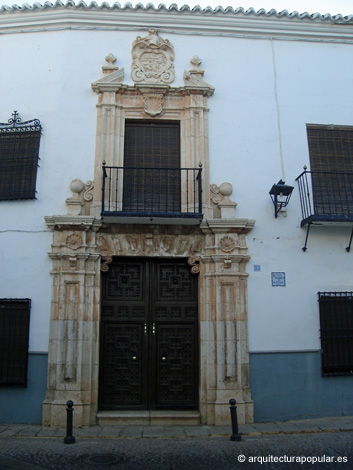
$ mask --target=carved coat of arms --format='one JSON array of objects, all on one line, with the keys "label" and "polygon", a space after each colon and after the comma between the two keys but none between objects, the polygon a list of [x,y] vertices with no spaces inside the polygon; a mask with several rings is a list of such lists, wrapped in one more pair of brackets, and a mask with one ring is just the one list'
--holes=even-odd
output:
[{"label": "carved coat of arms", "polygon": [[173,63],[174,57],[174,52],[173,47],[169,41],[159,37],[157,30],[150,30],[148,36],[144,38],[137,37],[132,46],[132,70],[131,75],[134,82],[152,84],[168,84],[174,82],[174,67]]}]

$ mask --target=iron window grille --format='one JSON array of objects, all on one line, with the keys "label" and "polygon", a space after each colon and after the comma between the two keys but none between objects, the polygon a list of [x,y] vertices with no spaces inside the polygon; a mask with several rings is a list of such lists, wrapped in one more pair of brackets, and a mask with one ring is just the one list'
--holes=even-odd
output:
[{"label": "iron window grille", "polygon": [[25,387],[27,383],[28,352],[29,340],[30,307],[31,303],[30,299],[0,299],[0,386],[20,386]]},{"label": "iron window grille", "polygon": [[8,200],[35,199],[36,191],[36,182],[39,153],[40,139],[42,127],[38,119],[22,122],[17,111],[15,111],[7,123],[0,123],[0,200]]},{"label": "iron window grille", "polygon": [[353,292],[318,292],[320,315],[321,349],[322,359],[322,375],[353,375]]},{"label": "iron window grille", "polygon": [[102,204],[102,216],[107,217],[132,217],[145,219],[149,218],[180,219],[198,220],[202,219],[202,168],[181,168],[180,163],[180,121],[160,121],[126,120],[125,125],[124,150],[124,166],[116,167],[103,165]]}]

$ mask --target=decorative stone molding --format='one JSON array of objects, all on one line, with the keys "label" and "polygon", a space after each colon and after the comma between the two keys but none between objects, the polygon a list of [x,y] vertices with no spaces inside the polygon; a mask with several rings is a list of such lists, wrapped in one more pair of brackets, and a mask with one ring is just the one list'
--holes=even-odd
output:
[{"label": "decorative stone molding", "polygon": [[120,89],[122,85],[124,78],[124,68],[119,69],[118,67],[114,65],[116,58],[111,52],[105,59],[108,65],[103,65],[102,69],[104,77],[91,84],[92,90],[98,93],[103,92],[114,92]]},{"label": "decorative stone molding", "polygon": [[82,240],[82,236],[81,232],[74,232],[66,236],[66,244],[70,249],[75,250],[82,247],[83,245]]},{"label": "decorative stone molding", "polygon": [[97,231],[102,225],[100,220],[94,217],[86,216],[80,216],[62,215],[54,216],[44,216],[45,220],[48,227],[53,230],[72,230],[72,229],[85,231],[92,230]]},{"label": "decorative stone molding", "polygon": [[149,234],[104,234],[98,233],[96,237],[97,250],[104,257],[110,257],[114,255],[123,256],[154,256],[187,257],[193,257],[203,251],[204,245],[204,237],[201,235],[173,235],[159,234],[155,235]]},{"label": "decorative stone molding", "polygon": [[210,198],[212,202],[215,206],[214,215],[217,219],[219,217],[223,219],[234,219],[234,210],[238,203],[231,201],[229,196],[233,193],[233,188],[231,184],[227,182],[224,182],[219,187],[215,184],[210,185]]},{"label": "decorative stone molding", "polygon": [[190,62],[192,66],[192,67],[189,72],[195,75],[200,75],[198,76],[203,77],[204,73],[204,70],[203,70],[199,67],[202,62],[202,60],[196,55],[191,58]]},{"label": "decorative stone molding", "polygon": [[235,239],[228,235],[226,235],[222,237],[219,242],[219,246],[222,251],[226,253],[229,253],[233,251],[235,247]]},{"label": "decorative stone molding", "polygon": [[174,52],[173,47],[168,40],[160,38],[157,30],[152,29],[146,37],[142,38],[138,35],[132,46],[132,60],[131,74],[132,80],[136,83],[161,84],[171,84],[174,80],[174,67],[173,63],[174,57]]},{"label": "decorative stone molding", "polygon": [[66,199],[66,203],[68,207],[68,214],[72,216],[76,216],[85,215],[84,213],[89,213],[89,206],[85,207],[85,203],[90,203],[93,199],[94,181],[88,181],[84,183],[79,179],[73,179],[70,184],[70,189],[73,193],[72,197]]},{"label": "decorative stone molding", "polygon": [[118,67],[115,65],[113,64],[116,62],[117,58],[111,53],[109,53],[105,58],[106,61],[108,65],[104,65],[102,68],[103,73],[105,74],[109,74],[114,71],[118,70]]},{"label": "decorative stone molding", "polygon": [[73,195],[65,201],[68,207],[68,211],[70,215],[80,215],[83,205],[82,197],[80,195],[82,192],[84,188],[84,184],[81,180],[77,179],[75,179],[71,181],[70,186],[70,190],[72,191]]},{"label": "decorative stone molding", "polygon": [[204,70],[200,69],[199,65],[200,65],[202,61],[198,56],[194,56],[190,62],[193,67],[188,71],[184,71],[183,77],[185,86],[186,89],[202,91],[206,96],[212,96],[214,92],[214,88],[202,79],[204,74]]},{"label": "decorative stone molding", "polygon": [[224,269],[229,270],[227,269],[231,269],[232,265],[232,259],[228,259],[230,258],[228,257],[224,259],[223,258],[224,268]]},{"label": "decorative stone molding", "polygon": [[162,113],[163,109],[163,94],[161,93],[147,93],[149,94],[144,94],[144,111],[148,114],[153,117],[158,115]]}]

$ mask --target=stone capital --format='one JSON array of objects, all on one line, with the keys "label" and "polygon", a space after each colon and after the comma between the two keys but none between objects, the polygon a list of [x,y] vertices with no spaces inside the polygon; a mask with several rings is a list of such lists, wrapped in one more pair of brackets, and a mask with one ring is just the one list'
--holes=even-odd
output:
[{"label": "stone capital", "polygon": [[44,218],[47,225],[51,230],[57,230],[61,231],[65,230],[69,230],[86,231],[91,230],[96,231],[100,228],[102,224],[100,220],[90,216],[72,215],[54,215],[52,216],[45,216]]},{"label": "stone capital", "polygon": [[201,230],[205,233],[213,234],[228,233],[234,233],[245,234],[249,232],[253,228],[255,224],[255,220],[251,219],[210,219],[204,220],[200,226]]}]

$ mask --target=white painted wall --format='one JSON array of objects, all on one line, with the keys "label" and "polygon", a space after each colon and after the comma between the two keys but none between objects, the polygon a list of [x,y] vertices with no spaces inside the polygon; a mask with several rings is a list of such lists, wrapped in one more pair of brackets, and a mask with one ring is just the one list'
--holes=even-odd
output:
[{"label": "white painted wall", "polygon": [[[353,45],[204,36],[160,33],[174,45],[176,79],[173,85],[183,86],[182,72],[189,69],[190,58],[196,54],[202,58],[206,81],[216,88],[215,94],[209,101],[211,183],[231,182],[234,188],[233,198],[238,204],[235,216],[256,219],[256,225],[247,238],[251,259],[248,265],[249,279],[249,330],[251,351],[302,350],[319,348],[318,290],[353,290],[352,253],[345,252],[351,230],[346,228],[312,229],[307,253],[301,251],[306,233],[300,226],[301,217],[298,191],[295,180],[309,160],[305,123],[353,125]],[[51,287],[49,251],[52,237],[44,222],[44,216],[66,213],[65,199],[71,195],[68,186],[73,177],[86,181],[93,178],[97,95],[91,90],[91,83],[100,78],[105,56],[110,52],[117,56],[117,65],[125,69],[125,83],[130,84],[131,46],[137,35],[144,36],[146,31],[60,31],[2,35],[0,61],[2,70],[0,77],[0,121],[5,122],[16,109],[23,120],[39,118],[43,127],[37,183],[37,201],[0,202],[0,297],[31,297],[32,303],[30,348],[34,351],[47,350]],[[268,191],[281,178],[295,187],[286,217],[274,218],[273,207]],[[271,287],[271,271],[285,271],[287,287]],[[254,272],[253,264],[261,266],[261,272]]]}]

